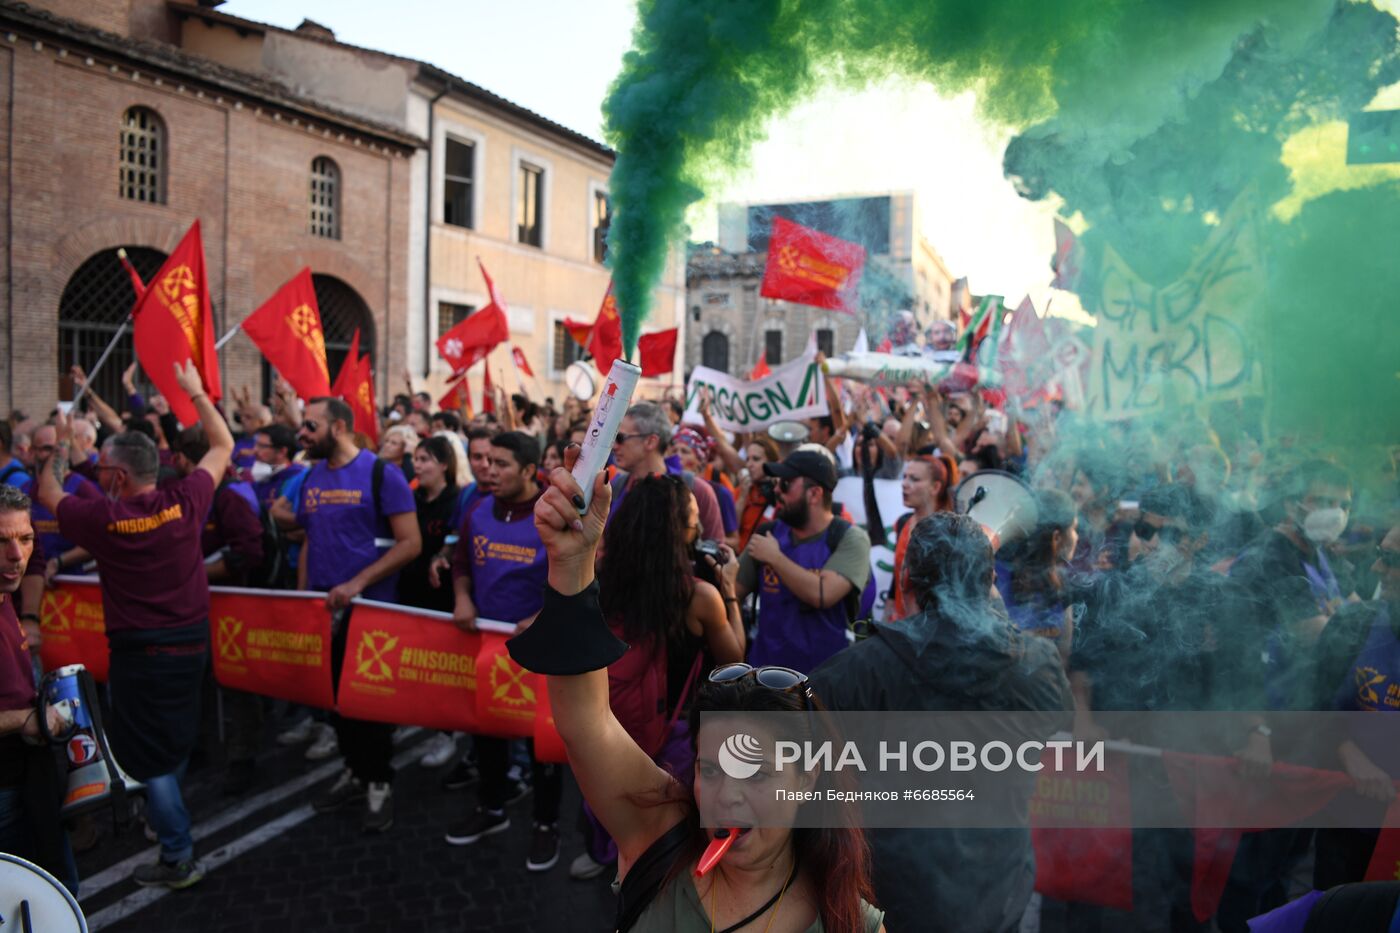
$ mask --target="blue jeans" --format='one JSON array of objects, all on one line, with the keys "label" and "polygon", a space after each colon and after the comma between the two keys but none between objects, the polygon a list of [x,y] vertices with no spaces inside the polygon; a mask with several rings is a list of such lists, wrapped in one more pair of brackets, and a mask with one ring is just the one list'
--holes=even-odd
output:
[{"label": "blue jeans", "polygon": [[179,784],[185,770],[183,762],[176,771],[146,779],[147,820],[157,835],[161,846],[161,859],[169,863],[178,863],[191,859],[193,855],[193,841],[191,835],[191,821],[183,801]]},{"label": "blue jeans", "polygon": [[[32,860],[35,854],[30,832],[26,824],[21,788],[0,788],[0,851]],[[78,871],[71,848],[64,832],[62,846],[63,866],[57,877],[75,898],[78,894]]]}]

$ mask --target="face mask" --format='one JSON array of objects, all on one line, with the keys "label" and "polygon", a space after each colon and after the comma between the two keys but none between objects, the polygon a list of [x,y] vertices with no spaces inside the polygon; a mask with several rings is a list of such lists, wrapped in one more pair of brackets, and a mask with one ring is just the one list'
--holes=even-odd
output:
[{"label": "face mask", "polygon": [[273,475],[275,471],[275,467],[271,464],[260,461],[256,461],[251,468],[250,472],[253,481],[258,482],[266,479]]},{"label": "face mask", "polygon": [[1314,509],[1306,515],[1302,524],[1302,532],[1312,543],[1321,545],[1336,542],[1346,527],[1348,520],[1347,511],[1339,507],[1323,509]]}]

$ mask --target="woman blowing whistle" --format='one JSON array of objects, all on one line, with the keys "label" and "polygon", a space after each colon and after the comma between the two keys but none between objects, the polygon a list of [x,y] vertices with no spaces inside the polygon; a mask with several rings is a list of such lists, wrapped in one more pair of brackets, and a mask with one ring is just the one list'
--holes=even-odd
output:
[{"label": "woman blowing whistle", "polygon": [[[863,834],[853,827],[810,829],[766,828],[787,824],[799,803],[777,801],[777,790],[811,790],[811,775],[763,770],[743,781],[728,777],[718,764],[720,746],[736,729],[712,714],[809,710],[813,701],[804,675],[787,669],[731,664],[717,668],[699,690],[690,719],[696,757],[693,792],[666,773],[627,734],[609,707],[607,665],[621,657],[627,646],[611,634],[600,611],[594,573],[595,552],[610,507],[611,489],[600,474],[595,480],[590,508],[580,516],[581,490],[570,473],[579,451],[572,446],[535,509],[535,523],[548,555],[549,575],[544,607],[531,629],[508,642],[512,657],[526,668],[546,675],[556,725],[585,798],[618,847],[619,902],[616,928],[625,931],[769,931],[773,933],[871,933],[883,929],[881,912],[870,906],[869,858]],[[700,811],[715,815],[713,826],[701,826]],[[763,732],[749,720],[744,725],[748,732]],[[698,712],[710,712],[701,726]]]}]

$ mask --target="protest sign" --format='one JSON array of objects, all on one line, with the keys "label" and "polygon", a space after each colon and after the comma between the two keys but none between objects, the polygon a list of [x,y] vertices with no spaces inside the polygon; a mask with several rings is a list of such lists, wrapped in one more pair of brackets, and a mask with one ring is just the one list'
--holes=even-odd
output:
[{"label": "protest sign", "polygon": [[772,368],[771,375],[755,381],[747,381],[704,366],[693,369],[687,388],[685,422],[703,423],[699,408],[702,392],[708,392],[711,400],[711,412],[717,423],[726,430],[737,432],[762,431],[774,422],[800,420],[829,414],[823,378],[812,351],[792,362]]},{"label": "protest sign", "polygon": [[83,664],[96,681],[102,682],[107,679],[109,660],[101,593],[96,577],[55,577],[56,588],[45,590],[40,609],[40,628],[43,639],[40,653],[45,671],[72,664]]},{"label": "protest sign", "polygon": [[1258,395],[1262,390],[1263,368],[1261,349],[1252,337],[1251,318],[1265,280],[1253,217],[1252,199],[1241,196],[1218,225],[1182,278],[1163,288],[1154,288],[1135,274],[1110,246],[1103,249],[1101,291],[1088,391],[1090,408],[1101,419],[1113,420],[1160,411],[1165,408]]},{"label": "protest sign", "polygon": [[332,685],[330,616],[321,593],[295,593],[210,587],[211,653],[216,680],[225,687],[326,709],[335,707]]}]

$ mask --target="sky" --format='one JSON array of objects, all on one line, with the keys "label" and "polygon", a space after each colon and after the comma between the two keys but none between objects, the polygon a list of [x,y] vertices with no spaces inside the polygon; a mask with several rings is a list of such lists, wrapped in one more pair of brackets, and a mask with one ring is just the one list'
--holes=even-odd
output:
[{"label": "sky", "polygon": [[[750,166],[740,169],[691,214],[691,239],[704,240],[715,237],[714,205],[723,201],[784,200],[914,190],[923,232],[955,277],[967,276],[974,293],[1003,294],[1012,307],[1028,292],[1044,314],[1048,298],[1055,204],[1022,200],[1001,173],[1001,154],[1012,129],[986,126],[974,117],[971,95],[945,99],[929,86],[893,80],[862,92],[828,92],[769,123],[768,140],[755,148]],[[603,139],[601,104],[630,44],[635,18],[632,0],[546,0],[505,4],[495,0],[395,0],[391,16],[378,0],[226,0],[220,11],[292,29],[307,17],[334,30],[339,40],[427,61],[595,139]],[[1082,315],[1073,296],[1054,292],[1052,311],[1076,317]]]}]

